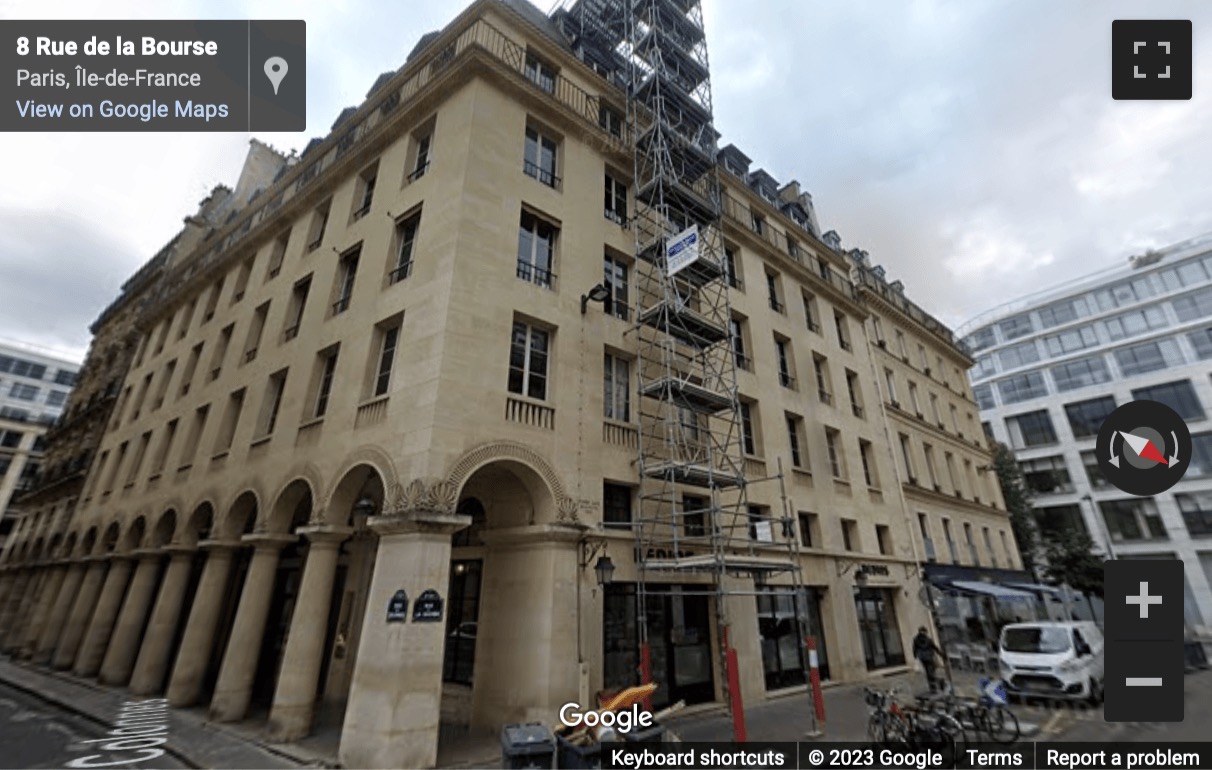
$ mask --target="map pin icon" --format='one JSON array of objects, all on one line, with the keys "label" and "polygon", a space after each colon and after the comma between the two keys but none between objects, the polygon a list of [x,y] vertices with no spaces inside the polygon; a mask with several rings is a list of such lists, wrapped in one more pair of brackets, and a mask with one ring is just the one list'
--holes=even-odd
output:
[{"label": "map pin icon", "polygon": [[264,68],[265,73],[273,86],[275,95],[278,94],[279,85],[286,75],[288,71],[288,64],[283,58],[275,56],[269,58],[265,61]]}]

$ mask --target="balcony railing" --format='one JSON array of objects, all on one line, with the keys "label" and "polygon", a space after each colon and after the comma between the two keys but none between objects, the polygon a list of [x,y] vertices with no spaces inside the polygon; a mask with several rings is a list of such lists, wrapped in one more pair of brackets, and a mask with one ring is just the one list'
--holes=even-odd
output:
[{"label": "balcony railing", "polygon": [[545,185],[554,189],[559,189],[561,180],[552,170],[546,169],[530,161],[524,161],[523,171],[526,175],[536,179]]},{"label": "balcony railing", "polygon": [[611,208],[604,208],[604,214],[605,218],[625,228],[629,226],[629,220],[626,214],[615,210]]},{"label": "balcony railing", "polygon": [[779,372],[779,380],[781,385],[786,388],[791,389],[795,389],[795,379],[789,373],[783,372]]},{"label": "balcony railing", "polygon": [[409,277],[412,271],[413,263],[410,261],[393,269],[389,274],[389,284],[395,284]]},{"label": "balcony railing", "polygon": [[411,183],[423,177],[427,172],[430,166],[430,161],[426,161],[417,167],[407,175],[407,181]]},{"label": "balcony railing", "polygon": [[530,282],[548,289],[552,289],[554,284],[555,274],[549,270],[538,267],[528,262],[520,261],[517,264],[516,274],[519,279]]}]

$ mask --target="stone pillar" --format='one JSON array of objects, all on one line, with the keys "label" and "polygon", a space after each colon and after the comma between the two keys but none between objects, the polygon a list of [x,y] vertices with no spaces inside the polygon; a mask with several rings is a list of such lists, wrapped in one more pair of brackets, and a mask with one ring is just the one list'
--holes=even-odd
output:
[{"label": "stone pillar", "polygon": [[48,665],[51,661],[56,643],[63,635],[65,622],[80,589],[87,565],[82,561],[75,561],[66,567],[66,572],[57,596],[45,622],[42,632],[33,651],[33,662],[40,665]]},{"label": "stone pillar", "polygon": [[60,670],[70,668],[74,663],[83,638],[90,625],[104,585],[109,564],[105,557],[92,557],[89,561],[85,574],[67,616],[62,635],[55,647],[51,662],[52,668]]},{"label": "stone pillar", "polygon": [[163,688],[178,622],[188,587],[194,551],[191,547],[169,547],[164,549],[172,555],[155,602],[130,679],[130,693],[141,696],[158,693]]},{"label": "stone pillar", "polygon": [[18,572],[14,581],[12,589],[0,613],[0,650],[8,651],[8,639],[15,634],[19,624],[20,611],[24,600],[33,583],[34,571],[31,567],[25,567]]},{"label": "stone pillar", "polygon": [[126,589],[132,568],[131,556],[125,554],[113,556],[108,572],[72,670],[77,676],[88,677],[95,676],[99,671]]},{"label": "stone pillar", "polygon": [[10,592],[16,575],[15,570],[6,565],[0,569],[0,612],[2,612],[7,600],[11,596]]},{"label": "stone pillar", "polygon": [[180,707],[194,705],[199,697],[210,657],[224,598],[228,589],[234,552],[239,542],[205,541],[199,545],[209,551],[167,689],[167,698],[171,706]]},{"label": "stone pillar", "polygon": [[414,511],[410,513],[370,518],[370,527],[381,536],[379,544],[342,731],[339,758],[344,767],[379,768],[430,768],[436,765],[446,623],[385,623],[384,614],[395,591],[406,590],[411,604],[426,589],[435,588],[445,597],[449,582],[451,533],[469,525],[470,517],[435,511]]},{"label": "stone pillar", "polygon": [[245,581],[229,641],[224,655],[209,712],[210,719],[219,722],[239,721],[245,716],[250,699],[273,590],[281,548],[297,538],[293,535],[263,535],[251,534],[242,539],[254,545],[255,550]]},{"label": "stone pillar", "polygon": [[276,742],[293,741],[309,734],[314,713],[318,681],[323,659],[327,623],[331,607],[333,585],[340,545],[353,531],[346,527],[317,526],[297,530],[309,540],[300,589],[293,613],[267,729],[268,737]]},{"label": "stone pillar", "polygon": [[157,581],[164,552],[159,549],[137,551],[138,564],[116,622],[100,669],[99,680],[102,684],[123,686],[129,682],[135,659],[138,653],[150,606],[156,590]]},{"label": "stone pillar", "polygon": [[28,629],[19,653],[23,657],[33,657],[49,616],[58,600],[67,570],[67,565],[63,563],[58,563],[48,567],[47,575],[39,594],[31,608]]}]

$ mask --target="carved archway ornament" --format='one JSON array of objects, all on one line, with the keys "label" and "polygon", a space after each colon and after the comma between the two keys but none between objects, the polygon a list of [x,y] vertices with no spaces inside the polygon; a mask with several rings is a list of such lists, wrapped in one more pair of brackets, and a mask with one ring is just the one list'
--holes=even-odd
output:
[{"label": "carved archway ornament", "polygon": [[[557,473],[543,456],[529,447],[516,442],[498,441],[481,445],[470,450],[457,461],[445,480],[439,483],[441,487],[440,495],[444,504],[449,505],[448,512],[453,513],[461,490],[470,477],[479,469],[493,462],[504,460],[516,461],[528,467],[542,478],[552,496],[556,511],[556,523],[574,525],[579,524],[577,501],[568,495]],[[427,489],[431,501],[434,497],[434,485]]]}]

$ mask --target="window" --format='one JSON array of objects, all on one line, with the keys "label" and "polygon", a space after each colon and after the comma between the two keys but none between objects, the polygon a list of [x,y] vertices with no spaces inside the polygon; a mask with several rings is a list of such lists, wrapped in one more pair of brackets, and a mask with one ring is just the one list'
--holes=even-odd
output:
[{"label": "window", "polygon": [[1155,501],[1151,498],[1135,498],[1123,500],[1102,501],[1098,504],[1112,540],[1116,542],[1120,541],[1169,539],[1157,509]]},{"label": "window", "polygon": [[844,452],[841,443],[840,432],[833,428],[826,427],[825,431],[827,448],[831,474],[835,479],[844,480],[846,475]]},{"label": "window", "polygon": [[334,347],[319,354],[319,380],[316,386],[316,393],[312,418],[322,418],[327,412],[338,361],[339,347]]},{"label": "window", "polygon": [[520,220],[516,276],[521,279],[549,289],[553,288],[554,274],[552,270],[554,264],[555,248],[558,231],[554,226],[528,212],[523,212]]},{"label": "window", "polygon": [[153,432],[149,431],[143,433],[137,446],[128,471],[125,486],[129,487],[134,485],[136,481],[151,442]]},{"label": "window", "polygon": [[944,429],[944,424],[940,410],[939,399],[937,394],[931,393],[929,395],[932,416],[936,424],[940,429]]},{"label": "window", "polygon": [[1132,395],[1134,400],[1149,400],[1159,402],[1168,406],[1176,412],[1185,420],[1197,420],[1205,418],[1204,411],[1190,381],[1182,380],[1149,387],[1134,389]]},{"label": "window", "polygon": [[843,350],[850,351],[852,348],[849,334],[848,323],[844,314],[835,310],[834,315],[835,327],[839,345]]},{"label": "window", "polygon": [[1037,494],[1048,494],[1069,493],[1074,491],[1074,486],[1067,466],[1063,456],[1057,455],[1027,460],[1018,462],[1022,472],[1024,483],[1028,489]]},{"label": "window", "polygon": [[1049,328],[1073,321],[1090,314],[1084,296],[1075,299],[1065,300],[1039,310],[1040,321],[1043,328]]},{"label": "window", "polygon": [[204,432],[209,412],[209,405],[204,405],[195,410],[189,433],[187,439],[184,443],[180,469],[184,470],[190,467]]},{"label": "window", "polygon": [[944,464],[948,483],[954,494],[958,497],[962,496],[962,487],[960,478],[957,475],[953,452],[944,452]]},{"label": "window", "polygon": [[259,424],[258,436],[263,437],[273,434],[279,414],[287,379],[288,369],[283,369],[270,376],[265,396],[262,404],[262,408]]},{"label": "window", "polygon": [[550,335],[548,331],[518,321],[513,324],[508,387],[509,392],[543,400],[547,398],[549,343]]},{"label": "window", "polygon": [[255,311],[248,330],[243,357],[243,363],[251,362],[256,357],[271,302],[267,301],[258,307]]},{"label": "window", "polygon": [[1182,363],[1183,359],[1174,339],[1157,340],[1115,350],[1114,354],[1122,374],[1128,376],[1159,370]]},{"label": "window", "polygon": [[16,431],[4,431],[0,430],[0,447],[13,449],[18,448],[23,437],[23,433]]},{"label": "window", "polygon": [[909,399],[912,410],[919,418],[922,416],[922,412],[919,400],[919,394],[917,384],[912,381],[908,381],[908,387]]},{"label": "window", "polygon": [[1091,487],[1095,490],[1105,488],[1108,484],[1103,474],[1099,463],[1097,457],[1093,451],[1083,451],[1081,455],[1082,462]]},{"label": "window", "polygon": [[604,258],[604,279],[603,284],[610,293],[606,303],[605,309],[608,314],[625,321],[629,319],[629,304],[628,265],[620,258],[607,254]]},{"label": "window", "polygon": [[1006,418],[1007,429],[1012,447],[1016,449],[1057,443],[1057,436],[1047,410],[1039,410]]},{"label": "window", "polygon": [[1212,476],[1212,433],[1192,434],[1192,456],[1187,476],[1192,478]]},{"label": "window", "polygon": [[1212,315],[1212,289],[1206,289],[1186,296],[1177,298],[1172,301],[1172,305],[1180,322],[1186,322],[1206,317]]},{"label": "window", "polygon": [[746,455],[756,455],[755,421],[753,415],[753,408],[750,402],[744,401],[740,401],[739,408],[741,421],[742,433],[743,450]]},{"label": "window", "polygon": [[760,236],[764,236],[766,231],[766,221],[763,216],[755,212],[751,212],[751,229]]},{"label": "window", "polygon": [[803,304],[807,327],[809,330],[819,334],[821,330],[818,320],[817,301],[815,296],[805,291],[802,296]]},{"label": "window", "polygon": [[[241,265],[236,276],[231,303],[233,305],[242,300],[246,292],[251,276],[252,271],[254,264],[254,258],[249,257]],[[168,331],[168,323],[166,323],[162,336],[162,342]]]},{"label": "window", "polygon": [[978,406],[981,410],[987,410],[996,408],[996,402],[993,395],[992,385],[988,384],[981,384],[973,387],[972,391],[974,400],[977,402]]},{"label": "window", "polygon": [[306,251],[311,252],[317,250],[323,242],[331,206],[331,199],[315,209],[313,213],[308,242]]},{"label": "window", "polygon": [[1187,337],[1196,355],[1199,360],[1206,360],[1212,357],[1212,327],[1189,332]]},{"label": "window", "polygon": [[43,379],[46,371],[46,366],[34,363],[30,361],[18,358],[2,355],[0,355],[0,373],[9,373],[21,377],[26,377],[34,379]]},{"label": "window", "polygon": [[1043,373],[1039,371],[1030,371],[996,381],[998,392],[1003,404],[1008,405],[1018,403],[1047,395],[1047,386]]},{"label": "window", "polygon": [[897,344],[898,352],[903,361],[908,362],[908,355],[906,345],[906,339],[904,333],[898,329],[895,332],[895,339]]},{"label": "window", "polygon": [[976,359],[973,375],[974,379],[980,379],[996,373],[997,365],[992,354],[982,356]]},{"label": "window", "polygon": [[290,235],[289,230],[276,238],[271,248],[267,271],[266,280],[271,280],[279,274],[283,263]]},{"label": "window", "polygon": [[988,326],[977,330],[968,336],[966,340],[973,352],[977,352],[996,344],[997,340],[992,326]]},{"label": "window", "polygon": [[416,152],[412,171],[408,174],[407,181],[415,181],[423,177],[427,171],[430,164],[431,152],[432,134],[426,133],[419,136],[415,137]]},{"label": "window", "polygon": [[911,484],[917,484],[916,474],[912,456],[911,440],[907,434],[898,434],[901,451],[903,465],[905,469],[907,481]]},{"label": "window", "polygon": [[805,468],[804,458],[801,449],[802,443],[802,428],[803,422],[802,418],[791,414],[786,414],[786,426],[788,434],[789,445],[792,465],[796,468]]},{"label": "window", "polygon": [[1166,291],[1173,291],[1188,286],[1208,283],[1208,275],[1204,268],[1203,264],[1196,260],[1192,260],[1171,268],[1159,271],[1156,275],[1161,279]]},{"label": "window", "polygon": [[851,551],[859,550],[858,544],[857,521],[851,519],[841,518],[840,525],[844,551]]},{"label": "window", "polygon": [[204,345],[204,343],[199,342],[190,351],[182,376],[179,396],[183,396],[188,393],[200,359]]},{"label": "window", "polygon": [[103,494],[108,494],[112,491],[118,475],[127,453],[129,442],[122,442],[118,447],[113,467],[110,469],[108,479],[105,485]]},{"label": "window", "polygon": [[789,349],[789,341],[776,337],[774,342],[778,364],[779,378],[780,383],[784,388],[794,389],[794,377],[792,373],[791,356]]},{"label": "window", "polygon": [[226,453],[231,447],[245,400],[245,389],[242,388],[230,394],[216,440],[214,451],[216,455]]},{"label": "window", "polygon": [[376,328],[378,340],[375,373],[372,385],[371,397],[379,397],[387,394],[390,387],[395,355],[398,343],[401,326],[399,319],[382,323]]},{"label": "window", "polygon": [[854,416],[861,418],[864,416],[863,403],[861,395],[861,387],[857,373],[847,369],[845,375],[848,396]]},{"label": "window", "polygon": [[421,214],[418,212],[397,222],[395,228],[395,261],[388,280],[389,284],[394,284],[407,278],[411,275],[413,269],[416,238]]},{"label": "window", "polygon": [[66,401],[68,392],[51,389],[47,394],[46,401],[47,406],[62,406]]},{"label": "window", "polygon": [[736,251],[733,247],[725,245],[723,253],[723,265],[725,280],[730,288],[741,290],[744,284],[739,276]]},{"label": "window", "polygon": [[1111,381],[1111,374],[1104,358],[1100,355],[1088,358],[1079,359],[1052,367],[1050,372],[1058,392],[1065,392]]},{"label": "window", "polygon": [[[179,340],[183,339],[187,336],[197,304],[197,299],[193,298],[184,308],[178,330],[177,339]],[[73,385],[75,381],[61,384]]]},{"label": "window", "polygon": [[358,220],[364,217],[370,212],[377,182],[378,162],[376,162],[361,172],[358,177],[355,198],[356,207],[352,215],[353,220]]},{"label": "window", "polygon": [[999,327],[1005,340],[1009,340],[1024,336],[1033,331],[1033,325],[1029,315],[1024,314],[1000,322]]},{"label": "window", "polygon": [[604,357],[604,418],[625,422],[630,422],[630,380],[629,373],[630,365],[629,361],[619,356],[606,353]]},{"label": "window", "polygon": [[1058,356],[1092,347],[1098,344],[1098,338],[1093,326],[1087,325],[1044,337],[1043,340],[1049,356]]},{"label": "window", "polygon": [[[1108,319],[1103,323],[1110,339],[1114,341],[1142,334],[1155,329],[1165,328],[1168,324],[1163,310],[1158,304],[1127,313]],[[1178,303],[1176,299],[1175,306],[1177,311]]]},{"label": "window", "polygon": [[167,423],[164,435],[161,440],[158,450],[149,469],[150,477],[153,479],[160,476],[166,466],[169,455],[172,449],[178,426],[179,420],[175,419]]},{"label": "window", "polygon": [[854,597],[862,646],[868,671],[904,665],[905,657],[900,636],[900,629],[895,607],[899,590],[881,588],[855,587]]},{"label": "window", "polygon": [[169,328],[171,324],[171,319],[165,319],[160,326],[154,355],[159,355],[163,350],[169,332]]},{"label": "window", "polygon": [[733,317],[729,322],[729,327],[732,347],[735,359],[735,365],[739,368],[752,372],[752,363],[746,354],[746,347],[743,326],[744,321]]},{"label": "window", "polygon": [[936,491],[941,491],[941,484],[939,483],[934,456],[934,450],[932,444],[923,444],[923,454],[924,462],[927,473],[927,483]]},{"label": "window", "polygon": [[524,163],[524,173],[550,187],[558,188],[560,180],[557,174],[557,141],[540,133],[536,128],[528,127],[525,134]]},{"label": "window", "polygon": [[221,332],[212,358],[210,379],[215,381],[219,377],[225,356],[234,332],[234,323],[225,327]]},{"label": "window", "polygon": [[1116,409],[1116,403],[1113,397],[1107,396],[1085,401],[1066,404],[1065,410],[1075,438],[1095,437],[1105,419]]},{"label": "window", "polygon": [[13,398],[28,401],[33,401],[37,399],[40,391],[38,387],[26,383],[18,382],[14,382],[11,386],[9,395]]},{"label": "window", "polygon": [[525,76],[547,93],[554,93],[556,73],[555,69],[549,64],[528,51],[525,60]]},{"label": "window", "polygon": [[769,307],[779,313],[784,313],[784,307],[780,299],[781,295],[778,286],[778,276],[770,272],[766,272],[766,279],[768,294]]},{"label": "window", "polygon": [[747,506],[748,522],[748,532],[750,540],[768,543],[774,540],[770,510],[767,506],[751,504]]},{"label": "window", "polygon": [[604,178],[604,214],[606,218],[624,227],[628,225],[627,204],[628,185],[607,172]]},{"label": "window", "polygon": [[689,537],[703,537],[706,533],[706,524],[707,502],[705,498],[687,495],[683,495],[682,500],[682,514],[684,534]]},{"label": "window", "polygon": [[1212,535],[1212,492],[1201,491],[1188,494],[1175,494],[1175,500],[1183,517],[1187,530],[1191,536],[1201,536]]},{"label": "window", "polygon": [[831,405],[833,401],[831,383],[831,379],[829,375],[827,359],[823,356],[813,353],[813,360],[814,371],[819,400],[823,403]]},{"label": "window", "polygon": [[632,521],[632,489],[627,486],[606,481],[603,485],[603,524],[609,528],[630,528]]},{"label": "window", "polygon": [[877,541],[877,545],[879,549],[879,554],[888,555],[892,554],[892,548],[890,528],[886,525],[875,524]]},{"label": "window", "polygon": [[959,415],[956,406],[953,404],[949,404],[949,410],[952,428],[962,438],[963,433],[960,427]]},{"label": "window", "polygon": [[885,384],[887,389],[887,393],[892,406],[899,408],[899,404],[896,386],[895,375],[891,369],[885,368],[884,373]]},{"label": "window", "polygon": [[599,105],[599,125],[615,137],[621,137],[624,119],[620,113],[605,105]]},{"label": "window", "polygon": [[348,310],[350,304],[355,283],[360,256],[361,246],[359,245],[341,256],[338,274],[338,282],[336,288],[336,298],[333,303],[332,308],[333,315],[338,315]]},{"label": "window", "polygon": [[883,328],[881,319],[877,316],[872,315],[871,319],[873,336],[880,347],[886,347],[886,339]]},{"label": "window", "polygon": [[283,341],[288,341],[296,337],[299,332],[303,315],[308,297],[312,278],[309,274],[294,285],[287,315],[287,325],[283,332]]},{"label": "window", "polygon": [[163,405],[166,398],[169,386],[177,365],[176,358],[165,364],[161,377],[156,398],[152,406],[152,411],[159,409]]},{"label": "window", "polygon": [[786,246],[788,254],[796,261],[800,261],[800,249],[798,243],[792,238],[788,237],[787,239]]},{"label": "window", "polygon": [[[56,372],[54,380],[55,384],[71,387],[76,384],[77,374],[75,371],[67,370],[60,370]],[[186,322],[189,321],[187,317]]]},{"label": "window", "polygon": [[859,447],[862,464],[865,484],[870,488],[878,488],[879,484],[873,449],[871,442],[863,439],[859,439]]},{"label": "window", "polygon": [[817,514],[809,512],[801,511],[797,514],[799,529],[800,541],[802,546],[810,548],[819,547],[814,544],[820,543],[819,525],[819,518]]}]

